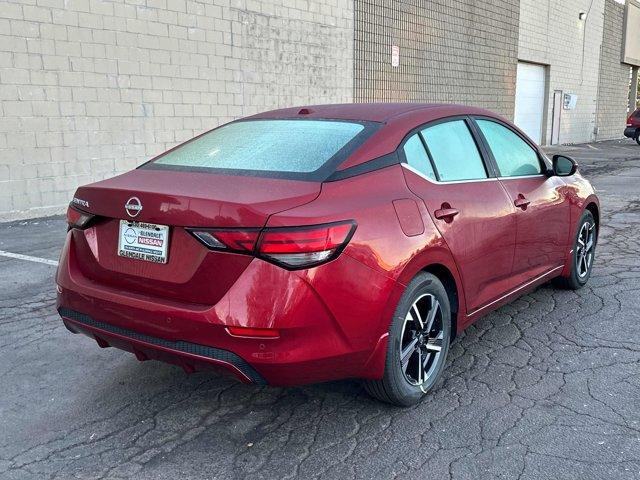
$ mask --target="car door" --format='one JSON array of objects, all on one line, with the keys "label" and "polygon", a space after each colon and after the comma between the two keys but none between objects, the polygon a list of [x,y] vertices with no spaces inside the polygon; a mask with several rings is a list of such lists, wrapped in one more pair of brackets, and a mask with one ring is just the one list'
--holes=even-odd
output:
[{"label": "car door", "polygon": [[469,118],[457,118],[428,125],[409,136],[401,146],[400,151],[405,158],[405,175],[409,188],[423,200],[437,228],[445,240],[453,255],[463,282],[468,312],[472,312],[496,299],[511,287],[510,277],[515,245],[515,210],[504,189],[484,162],[480,149],[471,132]]},{"label": "car door", "polygon": [[519,134],[507,125],[494,119],[476,117],[475,121],[498,171],[499,179],[517,210],[517,234],[513,270],[514,277],[524,283],[563,264],[565,259],[570,226],[570,215],[569,204],[562,190],[567,187],[560,177],[547,175],[545,163],[535,148]]}]

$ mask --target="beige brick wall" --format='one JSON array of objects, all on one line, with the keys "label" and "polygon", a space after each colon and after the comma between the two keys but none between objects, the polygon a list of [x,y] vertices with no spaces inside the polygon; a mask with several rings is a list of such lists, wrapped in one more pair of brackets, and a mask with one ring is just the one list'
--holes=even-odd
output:
[{"label": "beige brick wall", "polygon": [[622,138],[627,114],[631,66],[621,63],[622,42],[624,17],[624,6],[612,0],[606,0],[604,22],[604,28],[600,61],[597,106],[597,140]]},{"label": "beige brick wall", "polygon": [[[458,103],[484,107],[495,111],[513,119],[517,62],[519,6],[517,0],[431,0],[427,1],[403,0],[355,0],[355,98],[360,101],[400,101]],[[400,48],[400,63],[397,68],[391,65],[392,44]]]},{"label": "beige brick wall", "polygon": [[12,0],[0,0],[0,221],[63,212],[76,186],[121,173],[183,140],[233,118],[281,106],[312,103],[348,102],[353,100],[353,2],[338,0]]},{"label": "beige brick wall", "polygon": [[[561,110],[560,143],[574,143],[591,141],[595,139],[598,78],[605,0],[570,0],[556,1],[520,0],[520,30],[518,48],[518,58],[523,61],[548,65],[548,104],[543,139],[548,143],[551,133],[551,121],[553,109],[553,92],[557,90],[578,95],[577,107],[573,110]],[[589,13],[586,20],[579,20],[580,11]]]}]

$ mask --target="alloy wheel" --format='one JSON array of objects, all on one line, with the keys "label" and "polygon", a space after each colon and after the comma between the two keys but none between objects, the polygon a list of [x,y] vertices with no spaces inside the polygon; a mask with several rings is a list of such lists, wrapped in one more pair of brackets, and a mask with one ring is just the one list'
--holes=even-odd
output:
[{"label": "alloy wheel", "polygon": [[412,385],[422,387],[432,377],[437,368],[442,353],[444,333],[441,308],[437,299],[432,294],[423,294],[415,300],[405,317],[400,342],[400,358],[401,368],[406,381]]},{"label": "alloy wheel", "polygon": [[595,242],[595,225],[587,220],[581,227],[578,235],[576,249],[576,270],[579,277],[582,278],[586,277],[590,270],[593,261]]}]

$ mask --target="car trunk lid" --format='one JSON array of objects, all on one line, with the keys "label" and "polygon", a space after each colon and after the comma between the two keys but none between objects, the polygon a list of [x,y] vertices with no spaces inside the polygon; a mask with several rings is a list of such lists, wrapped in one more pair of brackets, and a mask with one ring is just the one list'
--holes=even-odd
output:
[{"label": "car trunk lid", "polygon": [[[79,188],[73,200],[73,206],[98,217],[89,229],[73,231],[75,252],[78,268],[87,279],[111,287],[137,294],[148,294],[178,301],[214,305],[233,284],[252,260],[251,256],[209,250],[186,231],[186,227],[223,228],[262,228],[270,215],[310,202],[319,195],[321,184],[317,182],[297,181],[240,175],[225,175],[177,171],[135,170],[126,174]],[[163,264],[118,256],[121,220],[169,226],[169,240],[167,262]]]},{"label": "car trunk lid", "polygon": [[[80,209],[101,217],[128,219],[171,226],[212,227],[262,227],[269,215],[312,201],[320,192],[320,183],[238,175],[138,169],[116,177],[78,188],[73,201]],[[140,201],[142,209],[133,217],[126,212],[125,206],[134,196]]]}]

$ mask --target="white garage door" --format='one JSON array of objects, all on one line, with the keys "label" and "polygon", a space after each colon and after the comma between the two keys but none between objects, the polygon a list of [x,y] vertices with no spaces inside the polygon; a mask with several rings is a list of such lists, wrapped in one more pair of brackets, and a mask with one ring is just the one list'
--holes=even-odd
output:
[{"label": "white garage door", "polygon": [[542,138],[542,129],[545,99],[545,67],[543,66],[525,63],[518,63],[517,70],[516,98],[515,107],[515,124],[520,128],[536,142],[541,144]]}]

